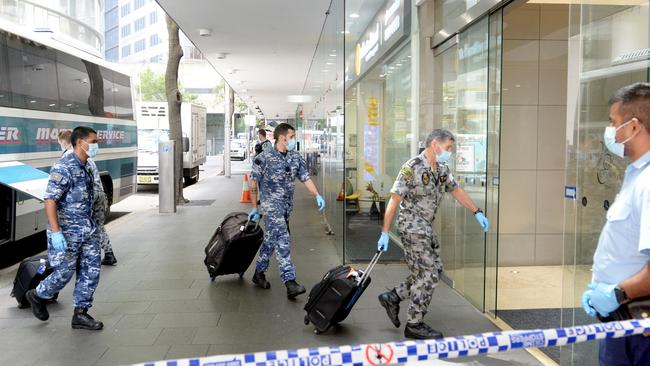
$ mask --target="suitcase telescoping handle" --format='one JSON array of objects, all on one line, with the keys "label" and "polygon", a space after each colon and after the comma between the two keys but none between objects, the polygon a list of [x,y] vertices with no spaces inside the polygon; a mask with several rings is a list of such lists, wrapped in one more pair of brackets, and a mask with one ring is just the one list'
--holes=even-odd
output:
[{"label": "suitcase telescoping handle", "polygon": [[361,286],[366,280],[367,279],[374,268],[376,264],[377,264],[382,252],[378,250],[373,257],[370,262],[368,266],[364,272],[361,278],[360,282]]},{"label": "suitcase telescoping handle", "polygon": [[[249,225],[251,220],[250,221],[250,217],[245,224],[240,227],[240,231],[243,232],[244,232]],[[255,221],[255,225],[254,229],[256,230],[259,225],[259,219],[256,223]],[[261,216],[260,219],[261,221]]]}]

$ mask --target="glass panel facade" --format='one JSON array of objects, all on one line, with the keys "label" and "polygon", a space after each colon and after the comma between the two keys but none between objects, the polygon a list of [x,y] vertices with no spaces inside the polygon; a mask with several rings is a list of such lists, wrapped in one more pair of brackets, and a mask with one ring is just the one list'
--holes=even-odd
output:
[{"label": "glass panel facade", "polygon": [[[640,55],[638,51],[650,49],[650,7],[647,2],[635,2],[636,5],[594,5],[574,0],[570,16],[568,100],[566,184],[577,188],[577,200],[567,200],[564,205],[565,217],[563,281],[562,305],[563,309],[562,326],[568,326],[593,322],[580,307],[580,299],[591,279],[590,270],[601,230],[606,220],[607,209],[619,191],[628,160],[619,158],[608,152],[602,142],[609,115],[608,100],[618,88],[639,81],[649,81],[650,63],[647,56]],[[597,363],[597,344],[593,342],[562,348],[561,365],[584,365]]]},{"label": "glass panel facade", "polygon": [[[375,41],[371,34],[366,30],[389,21],[400,29],[401,34],[398,41],[394,39],[390,41],[377,40],[376,50],[371,56],[361,57],[362,61],[346,63],[345,108],[346,119],[345,128],[345,180],[344,184],[346,220],[345,260],[351,262],[368,260],[373,256],[377,239],[382,229],[383,217],[393,183],[404,163],[417,154],[418,146],[417,83],[418,71],[414,62],[413,50],[420,46],[417,40],[413,40],[417,27],[417,13],[413,4],[409,1],[400,2],[399,18],[388,10],[393,2],[351,1],[346,4],[346,13],[360,15],[348,25],[351,33],[346,39],[347,55],[370,52],[360,45]],[[383,261],[402,261],[403,250],[393,243],[382,257]],[[390,235],[393,241],[399,244],[400,239],[393,222]],[[377,23],[383,16],[389,16],[388,20]]]},{"label": "glass panel facade", "polygon": [[[483,239],[473,218],[452,199],[445,200],[435,224],[440,236],[445,274],[450,283],[474,305],[516,329],[548,328],[593,323],[594,319],[586,316],[580,305],[581,297],[591,279],[593,257],[608,209],[620,188],[628,161],[612,155],[603,145],[603,132],[608,123],[608,100],[618,88],[636,82],[650,80],[650,5],[647,1],[607,2],[580,1],[554,2],[520,0],[507,3],[463,27],[433,50],[434,126],[448,128],[458,134],[453,167],[457,178],[490,219],[490,232]],[[598,363],[598,342],[587,342],[575,346],[541,349],[548,357],[562,365],[592,365]],[[443,29],[449,17],[462,15],[479,3],[436,1],[436,17],[431,32]],[[577,192],[575,198],[565,195],[567,186]]]}]

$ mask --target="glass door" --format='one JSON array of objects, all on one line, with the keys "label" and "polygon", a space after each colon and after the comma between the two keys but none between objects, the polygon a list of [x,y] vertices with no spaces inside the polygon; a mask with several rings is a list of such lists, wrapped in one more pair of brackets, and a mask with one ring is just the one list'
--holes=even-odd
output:
[{"label": "glass door", "polygon": [[[649,81],[650,59],[639,50],[648,50],[650,46],[650,7],[648,1],[622,2],[618,5],[601,5],[576,0],[572,2],[570,18],[568,100],[567,142],[566,185],[576,187],[576,200],[565,200],[564,263],[563,267],[562,326],[568,326],[592,323],[594,320],[586,315],[580,305],[581,297],[591,279],[591,269],[593,257],[608,209],[620,189],[628,160],[619,158],[608,151],[603,145],[603,132],[608,123],[608,100],[617,89],[635,82]],[[598,359],[597,342],[588,342],[561,349],[561,365],[595,365]]]},{"label": "glass door", "polygon": [[[486,210],[487,180],[488,123],[488,31],[489,23],[486,17],[458,35],[458,44],[451,47],[436,56],[434,61],[438,77],[441,78],[436,95],[440,125],[436,126],[449,129],[456,134],[455,159],[449,163],[456,179],[478,206]],[[475,220],[474,215],[448,196],[443,202],[437,214],[436,225],[441,243],[443,262],[447,277],[452,280],[454,287],[479,309],[484,310],[485,285],[486,236]]]}]

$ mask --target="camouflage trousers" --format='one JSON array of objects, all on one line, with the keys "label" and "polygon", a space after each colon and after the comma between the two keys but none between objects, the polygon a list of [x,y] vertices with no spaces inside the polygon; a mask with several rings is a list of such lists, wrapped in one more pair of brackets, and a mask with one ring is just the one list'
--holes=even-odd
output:
[{"label": "camouflage trousers", "polygon": [[289,212],[284,210],[264,210],[264,214],[265,234],[263,243],[259,253],[259,257],[256,264],[256,270],[264,272],[268,270],[270,259],[275,251],[281,278],[284,283],[297,279],[295,267],[291,260],[291,243],[288,223],[289,219]]},{"label": "camouflage trousers", "polygon": [[404,282],[395,288],[395,290],[401,300],[410,300],[409,306],[407,312],[407,321],[410,323],[416,323],[421,322],[425,314],[431,301],[434,290],[438,283],[439,279],[439,274],[442,270],[442,264],[440,258],[440,248],[436,237],[427,235],[417,234],[412,234],[401,232],[401,237],[404,248],[405,260],[408,267],[411,273]]},{"label": "camouflage trousers", "polygon": [[86,308],[90,308],[92,305],[94,293],[98,285],[100,274],[100,249],[96,240],[74,241],[66,234],[67,247],[65,251],[60,252],[55,250],[52,246],[50,236],[48,231],[48,257],[50,264],[54,271],[37,286],[36,292],[39,297],[46,299],[52,298],[52,296],[62,290],[76,273],[75,287],[73,294],[73,303],[75,307]]},{"label": "camouflage trousers", "polygon": [[93,214],[93,219],[96,224],[96,229],[94,235],[95,240],[97,240],[101,249],[105,252],[113,252],[109,237],[105,229],[104,225],[106,217],[105,215],[107,211],[108,207],[108,201],[105,193],[100,191],[99,192],[95,191],[94,193]]}]

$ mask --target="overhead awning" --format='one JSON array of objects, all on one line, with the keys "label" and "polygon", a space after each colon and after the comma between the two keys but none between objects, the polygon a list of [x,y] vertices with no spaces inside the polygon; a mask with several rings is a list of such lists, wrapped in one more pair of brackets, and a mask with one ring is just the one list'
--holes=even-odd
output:
[{"label": "overhead awning", "polygon": [[42,201],[45,194],[49,178],[49,174],[30,166],[17,161],[8,162],[0,163],[0,184],[4,185],[31,196],[41,201]]}]

